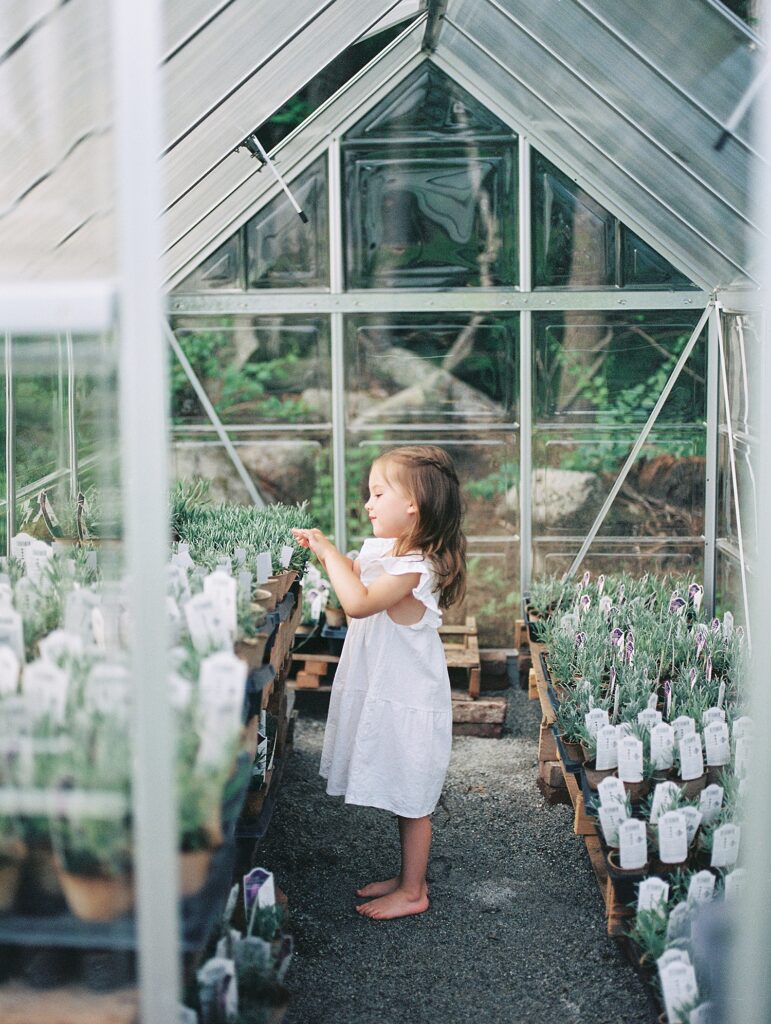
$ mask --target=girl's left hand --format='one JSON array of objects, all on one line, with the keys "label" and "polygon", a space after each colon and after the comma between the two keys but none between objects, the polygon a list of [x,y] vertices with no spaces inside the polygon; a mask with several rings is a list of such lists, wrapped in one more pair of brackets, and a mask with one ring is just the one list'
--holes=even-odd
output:
[{"label": "girl's left hand", "polygon": [[301,547],[309,548],[322,562],[329,552],[334,550],[334,546],[330,540],[318,529],[307,529],[293,528],[291,531]]}]

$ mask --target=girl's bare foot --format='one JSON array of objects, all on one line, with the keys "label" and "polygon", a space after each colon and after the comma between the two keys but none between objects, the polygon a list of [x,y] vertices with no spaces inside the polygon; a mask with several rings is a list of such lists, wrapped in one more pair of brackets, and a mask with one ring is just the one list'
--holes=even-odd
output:
[{"label": "girl's bare foot", "polygon": [[[400,881],[399,875],[391,879],[370,883],[356,890],[356,895],[360,897],[368,897],[366,898],[378,897],[392,893],[399,887]],[[426,885],[425,890],[427,896],[428,894],[428,888]]]},{"label": "girl's bare foot", "polygon": [[372,882],[356,890],[356,895],[360,897],[378,897],[392,893],[398,888],[400,881],[398,876],[387,880]]},{"label": "girl's bare foot", "polygon": [[403,889],[399,888],[368,903],[358,905],[356,909],[361,915],[380,920],[384,920],[423,913],[429,909],[428,890],[424,887],[418,898],[410,897]]}]

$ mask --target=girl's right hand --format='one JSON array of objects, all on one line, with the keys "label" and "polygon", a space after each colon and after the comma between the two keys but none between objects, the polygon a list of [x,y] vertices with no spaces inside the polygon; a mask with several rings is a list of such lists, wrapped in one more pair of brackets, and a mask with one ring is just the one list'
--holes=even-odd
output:
[{"label": "girl's right hand", "polygon": [[319,560],[323,563],[327,555],[335,549],[331,541],[318,529],[307,529],[293,528],[291,531],[301,547],[308,548],[314,553]]}]

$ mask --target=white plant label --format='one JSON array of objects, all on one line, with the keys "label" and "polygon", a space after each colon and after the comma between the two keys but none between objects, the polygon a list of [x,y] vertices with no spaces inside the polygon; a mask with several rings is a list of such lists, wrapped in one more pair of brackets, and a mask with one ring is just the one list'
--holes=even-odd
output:
[{"label": "white plant label", "polygon": [[601,805],[598,809],[598,813],[603,833],[607,844],[612,847],[617,847],[619,839],[618,834],[619,827],[628,817],[626,806],[625,804],[613,802],[613,803]]},{"label": "white plant label", "polygon": [[726,718],[726,714],[724,709],[720,707],[714,707],[706,710],[702,717],[702,726],[703,728],[714,722],[725,722]]},{"label": "white plant label", "polygon": [[659,975],[668,1022],[673,1022],[681,1020],[680,1010],[694,1003],[698,996],[698,990],[694,968],[690,963],[675,962],[667,965],[660,970]]},{"label": "white plant label", "polygon": [[688,1019],[688,1024],[710,1024],[715,1018],[714,1016],[715,1012],[713,1003],[708,1002],[702,1004],[690,1011]]},{"label": "white plant label", "polygon": [[218,563],[216,567],[216,571],[224,573],[227,575],[232,575],[232,566],[230,558],[224,556]]},{"label": "white plant label", "polygon": [[92,613],[98,604],[98,596],[89,590],[79,588],[67,594],[65,601],[64,628],[69,632],[78,634],[86,645],[94,643],[94,637],[92,625]]},{"label": "white plant label", "polygon": [[688,733],[681,738],[679,743],[680,761],[680,776],[683,781],[699,778],[704,772],[704,764],[701,737],[698,733]]},{"label": "white plant label", "polygon": [[184,605],[184,611],[187,624],[193,643],[198,653],[205,654],[212,648],[221,649],[231,646],[230,636],[225,622],[220,616],[218,607],[208,595],[201,593],[192,598]]},{"label": "white plant label", "polygon": [[131,692],[130,675],[125,666],[104,662],[94,666],[89,673],[86,683],[84,696],[86,705],[90,710],[105,716],[115,715],[123,719],[127,718],[130,710]]},{"label": "white plant label", "polygon": [[650,814],[650,822],[654,825],[658,823],[660,815],[664,813],[675,805],[680,795],[680,789],[673,781],[665,781],[656,785],[654,792],[654,796]]},{"label": "white plant label", "polygon": [[681,963],[690,964],[691,962],[689,954],[685,949],[677,947],[670,947],[658,958],[656,962],[659,972],[665,967],[672,963]]},{"label": "white plant label", "polygon": [[242,547],[236,547],[234,551],[233,558],[236,567],[240,568],[245,565],[247,554],[246,549]]},{"label": "white plant label", "polygon": [[638,713],[637,720],[639,725],[651,731],[657,725],[662,722],[662,713],[654,708],[648,708]]},{"label": "white plant label", "polygon": [[615,726],[617,737],[619,742],[626,737],[633,735],[633,727],[631,722],[622,722]]},{"label": "white plant label", "polygon": [[738,868],[725,875],[724,883],[726,899],[734,899],[740,896],[746,888],[747,873],[745,868]]},{"label": "white plant label", "polygon": [[621,780],[615,776],[608,776],[601,781],[598,786],[598,792],[601,804],[606,805],[619,802],[624,804],[626,795],[625,789]]},{"label": "white plant label", "polygon": [[83,641],[79,634],[70,632],[66,630],[55,630],[39,642],[40,655],[45,660],[56,664],[62,658],[68,656],[77,656],[83,652]]},{"label": "white plant label", "polygon": [[5,645],[0,645],[0,698],[17,693],[20,671],[20,661],[13,649],[9,646]]},{"label": "white plant label", "polygon": [[670,887],[668,883],[656,876],[649,876],[640,883],[638,889],[637,912],[658,910],[664,912],[669,897]]},{"label": "white plant label", "polygon": [[728,764],[730,760],[730,743],[728,725],[722,721],[715,721],[705,726],[703,731],[706,754],[706,763],[710,766],[719,766]]},{"label": "white plant label", "polygon": [[281,549],[279,557],[279,561],[282,568],[288,568],[294,553],[294,548],[290,545],[284,545]]},{"label": "white plant label", "polygon": [[185,570],[194,568],[195,564],[189,552],[189,546],[185,543],[179,543],[177,552],[172,557],[172,562]]},{"label": "white plant label", "polygon": [[256,558],[256,581],[258,585],[265,582],[272,574],[272,563],[270,551],[263,551],[258,554]]},{"label": "white plant label", "polygon": [[218,609],[220,618],[224,621],[232,643],[235,639],[237,631],[237,583],[233,577],[219,569],[205,578],[203,582],[203,593],[214,601]]},{"label": "white plant label", "polygon": [[0,610],[0,643],[10,648],[22,664],[25,659],[25,652],[22,617],[13,607]]},{"label": "white plant label", "polygon": [[642,820],[629,818],[619,826],[618,831],[620,867],[625,870],[637,870],[644,867],[648,860],[646,829],[645,824]]},{"label": "white plant label", "polygon": [[671,723],[674,730],[676,741],[680,741],[684,736],[695,732],[695,721],[691,716],[681,715]]},{"label": "white plant label", "polygon": [[221,651],[206,658],[201,662],[199,680],[199,693],[201,704],[207,708],[224,707],[230,708],[237,723],[243,704],[245,687],[248,671],[247,664],[230,652]]},{"label": "white plant label", "polygon": [[595,763],[597,770],[607,770],[615,768],[618,762],[617,751],[618,747],[616,730],[613,726],[608,724],[601,727],[597,734],[596,758]]},{"label": "white plant label", "polygon": [[623,781],[631,783],[641,782],[643,778],[643,743],[631,735],[618,742],[618,777]]},{"label": "white plant label", "polygon": [[691,935],[691,926],[692,922],[691,909],[684,900],[671,910],[667,924],[667,940],[670,942],[689,939]]},{"label": "white plant label", "polygon": [[183,710],[189,707],[192,698],[193,686],[192,682],[174,671],[169,674],[169,698],[172,707],[178,710]]},{"label": "white plant label", "polygon": [[40,596],[33,582],[28,577],[24,577],[16,583],[14,598],[14,603],[18,611],[24,616],[31,617],[35,615],[40,600]]},{"label": "white plant label", "polygon": [[106,629],[104,613],[101,607],[95,606],[91,612],[91,631],[95,645],[101,650],[106,650]]},{"label": "white plant label", "polygon": [[730,867],[735,864],[739,853],[741,831],[740,826],[732,823],[726,823],[715,830],[713,834],[713,845],[710,864],[712,868]]},{"label": "white plant label", "polygon": [[609,717],[606,709],[598,708],[593,708],[591,711],[585,714],[585,725],[591,736],[596,737],[601,728],[609,724]]},{"label": "white plant label", "polygon": [[699,810],[701,811],[704,824],[710,824],[715,818],[722,807],[724,792],[723,787],[717,784],[711,784],[701,791],[699,802]]},{"label": "white plant label", "polygon": [[26,548],[24,558],[27,576],[38,586],[44,586],[46,582],[45,575],[53,555],[53,548],[41,541],[35,541]]},{"label": "white plant label", "polygon": [[734,763],[734,771],[736,776],[740,779],[745,779],[748,775],[750,766],[751,752],[751,739],[750,735],[746,734],[738,737],[735,742]]},{"label": "white plant label", "polygon": [[30,663],[24,668],[22,676],[22,691],[37,715],[41,717],[49,715],[58,723],[63,723],[65,719],[67,695],[69,684],[69,677],[68,673],[49,662],[39,660]]},{"label": "white plant label", "polygon": [[685,816],[679,811],[669,811],[659,817],[658,824],[659,858],[662,862],[668,864],[679,863],[687,859],[688,853],[687,829]]},{"label": "white plant label", "polygon": [[725,680],[721,680],[718,697],[717,704],[718,708],[722,708],[724,703],[726,688]]},{"label": "white plant label", "polygon": [[24,560],[26,551],[31,545],[34,539],[29,535],[23,532],[14,536],[11,541],[11,553],[12,557],[18,560]]},{"label": "white plant label", "polygon": [[650,694],[648,699],[647,708],[649,710],[654,710],[657,708],[658,700],[658,695],[655,691]]},{"label": "white plant label", "polygon": [[680,811],[683,815],[685,819],[687,832],[687,838],[688,846],[690,847],[695,837],[703,817],[701,812],[692,806],[684,806]]},{"label": "white plant label", "polygon": [[749,736],[752,732],[752,719],[748,716],[742,716],[734,720],[732,728],[732,737],[735,741],[741,736]]},{"label": "white plant label", "polygon": [[250,601],[252,593],[252,574],[247,570],[241,570],[238,574],[238,595],[245,600]]},{"label": "white plant label", "polygon": [[674,747],[675,737],[673,727],[667,723],[662,722],[651,728],[651,760],[656,770],[666,770],[672,768],[674,761]]},{"label": "white plant label", "polygon": [[702,870],[692,876],[689,885],[687,897],[688,905],[692,907],[698,903],[710,901],[714,894],[716,880],[716,876],[707,870]]},{"label": "white plant label", "polygon": [[185,568],[173,562],[167,566],[167,585],[169,593],[178,601],[188,600],[191,595],[188,574]]}]

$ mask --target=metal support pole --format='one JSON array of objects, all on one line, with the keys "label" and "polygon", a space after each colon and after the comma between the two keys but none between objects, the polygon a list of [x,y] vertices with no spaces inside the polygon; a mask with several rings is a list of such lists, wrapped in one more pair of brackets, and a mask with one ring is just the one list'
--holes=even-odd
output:
[{"label": "metal support pole", "polygon": [[10,542],[15,533],[16,482],[15,477],[15,416],[13,370],[13,341],[10,332],[5,331],[4,354],[5,376],[5,421],[6,437],[5,441],[6,477],[6,555],[10,554]]},{"label": "metal support pole", "polygon": [[[520,503],[520,592],[525,592],[529,588],[532,569],[532,312],[528,309],[522,309],[519,320],[520,428],[520,470],[519,481]],[[524,293],[532,290],[531,182],[531,150],[529,141],[522,135],[518,142],[519,271],[520,291]]]},{"label": "metal support pole", "polygon": [[716,569],[718,478],[719,398],[719,366],[720,352],[714,319],[710,318],[708,326],[707,370],[707,392],[705,494],[704,555],[704,591],[705,605],[711,615],[714,615],[715,601]]},{"label": "metal support pole", "polygon": [[168,321],[164,318],[162,322],[165,335],[188,380],[195,391],[196,395],[247,491],[250,498],[256,507],[263,508],[265,503],[238,454],[221,420],[179,343]]},{"label": "metal support pole", "polygon": [[627,459],[574,560],[562,579],[567,580],[574,575],[594,539],[610,508],[626,479],[630,469],[651,431],[682,370],[698,340],[713,308],[711,302],[703,312],[689,340],[679,358],[664,388],[639,435]]},{"label": "metal support pole", "polygon": [[719,348],[721,381],[726,420],[732,490],[737,531],[737,538],[740,561],[740,573],[745,621],[748,642],[751,646],[751,628],[747,576],[747,569],[742,530],[740,500],[736,467],[736,461],[730,400],[727,378],[726,359],[720,316],[720,306],[716,303],[713,308],[713,317]]},{"label": "metal support pole", "polygon": [[79,477],[75,400],[75,371],[73,341],[71,331],[66,331],[67,380],[67,404],[68,440],[70,487],[70,497],[74,500],[77,496],[79,484],[78,475]]},{"label": "metal support pole", "polygon": [[[343,313],[333,312],[330,319],[331,342],[332,436],[334,533],[336,544],[342,552],[347,549],[346,450],[344,325]],[[330,250],[330,291],[334,294],[342,293],[344,286],[342,221],[342,184],[340,139],[336,135],[331,142],[328,155]]]},{"label": "metal support pole", "polygon": [[139,977],[139,1016],[144,1024],[168,1024],[178,1018],[179,981],[177,845],[177,811],[175,795],[174,732],[168,696],[166,574],[168,555],[167,407],[168,399],[167,359],[161,331],[160,254],[162,249],[158,214],[162,207],[158,154],[161,150],[160,3],[156,0],[114,0],[110,5],[113,73],[120,344],[119,399],[128,609],[133,632],[130,652],[133,689],[132,770],[133,850],[135,867]]}]

